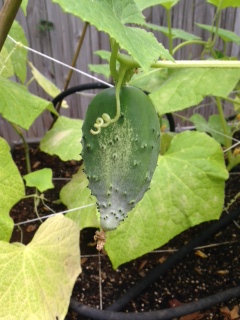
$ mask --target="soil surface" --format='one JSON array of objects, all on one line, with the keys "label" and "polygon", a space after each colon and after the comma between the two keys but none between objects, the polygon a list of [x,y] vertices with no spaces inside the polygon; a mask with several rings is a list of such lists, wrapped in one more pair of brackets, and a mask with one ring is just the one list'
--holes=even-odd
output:
[{"label": "soil surface", "polygon": [[[240,219],[230,225],[203,244],[201,248],[195,250],[172,268],[163,276],[124,308],[122,312],[137,312],[159,310],[200,299],[240,284],[240,264],[239,260],[240,252]],[[107,255],[97,253],[93,238],[96,229],[87,229],[82,231],[80,239],[82,272],[75,284],[72,296],[81,303],[96,308],[105,308],[110,305],[136,283],[149,273],[154,266],[163,263],[174,251],[179,249],[201,231],[207,227],[207,222],[184,232],[159,249],[129,263],[120,266],[117,270],[113,270]],[[47,167],[53,170],[54,183],[55,188],[44,193],[48,206],[52,208],[56,213],[66,209],[64,205],[56,203],[59,198],[59,191],[78,170],[80,163],[75,161],[63,162],[57,157],[51,157],[41,152],[35,147],[31,147],[30,152],[31,162],[33,170]],[[220,305],[214,306],[207,310],[179,318],[178,320],[195,320],[202,319],[227,320],[240,319],[240,298],[235,298]],[[27,199],[17,204],[11,211],[11,215],[16,223],[36,218],[32,199]],[[238,173],[237,171],[231,174],[226,184],[226,203],[230,202],[240,190],[240,168]],[[13,152],[13,157],[22,174],[26,174],[25,154],[22,146],[16,146]],[[27,244],[31,240],[39,225],[38,221],[22,226],[23,243]],[[87,319],[69,310],[65,320]],[[38,208],[39,216],[51,214],[50,210],[41,203]],[[15,228],[11,241],[21,241],[21,231]],[[230,209],[240,206],[240,200],[236,200]],[[31,194],[33,190],[27,187],[27,193]]]}]

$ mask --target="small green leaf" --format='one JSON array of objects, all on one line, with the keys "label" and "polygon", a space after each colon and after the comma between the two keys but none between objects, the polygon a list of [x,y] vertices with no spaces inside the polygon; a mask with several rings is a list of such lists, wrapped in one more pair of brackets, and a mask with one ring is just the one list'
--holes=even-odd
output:
[{"label": "small green leaf", "polygon": [[25,87],[19,84],[4,78],[0,76],[0,102],[1,100],[0,108],[0,112],[5,119],[16,124],[25,129],[28,130],[38,116],[49,106],[50,102],[34,95],[28,92]]},{"label": "small green leaf", "polygon": [[25,16],[27,15],[27,10],[28,0],[22,0],[21,7]]},{"label": "small green leaf", "polygon": [[[222,145],[225,146],[226,142],[225,137],[226,134],[223,129],[222,120],[219,115],[213,115],[209,117],[208,122],[200,115],[198,114],[194,114],[190,119],[195,125],[197,130],[203,132],[209,133],[212,137]],[[231,130],[230,126],[226,123],[225,123],[227,130],[227,134],[230,139],[231,139]]]},{"label": "small green leaf", "polygon": [[[175,39],[180,39],[188,41],[193,40],[200,40],[201,38],[193,34],[187,32],[181,29],[173,28],[171,30],[172,34],[172,38]],[[154,24],[148,23],[145,25],[150,29],[164,33],[168,38],[169,36],[169,31],[167,27],[159,26]]]},{"label": "small green leaf", "polygon": [[93,53],[97,55],[101,58],[101,59],[106,60],[109,62],[110,62],[111,53],[110,51],[102,50],[98,50]]},{"label": "small green leaf", "polygon": [[240,7],[240,0],[207,0],[207,2],[212,4],[218,7],[220,7],[220,3],[221,4],[221,8],[223,9],[231,6],[232,7]]},{"label": "small green leaf", "polygon": [[169,9],[178,3],[181,0],[146,0],[135,0],[135,1],[137,5],[141,11],[149,7],[157,5],[161,5],[165,7],[167,9]]},{"label": "small green leaf", "polygon": [[76,119],[72,119],[62,116],[60,116],[53,126],[51,130],[49,130],[43,138],[40,143],[40,149],[45,152],[51,155],[56,155],[60,157],[63,161],[74,160],[82,160],[80,155],[82,147],[80,142],[82,137],[82,131],[81,129],[83,121]]},{"label": "small green leaf", "polygon": [[159,43],[152,33],[147,32],[144,30],[136,27],[126,26],[126,24],[132,24],[145,25],[144,17],[133,0],[111,1],[113,0],[91,1],[91,10],[89,10],[89,0],[81,0],[81,2],[77,2],[74,0],[53,0],[53,2],[57,3],[62,7],[64,11],[72,14],[92,24],[100,31],[104,31],[117,41],[122,49],[125,49],[139,64],[146,72],[150,67],[150,65],[161,57],[163,59],[174,61],[174,60],[167,50]]},{"label": "small green leaf", "polygon": [[109,79],[110,75],[110,68],[109,64],[89,64],[88,66],[90,71],[104,76],[107,79]]},{"label": "small green leaf", "polygon": [[240,37],[235,33],[231,31],[224,29],[220,28],[216,29],[216,27],[211,27],[213,26],[197,23],[196,24],[197,26],[201,28],[210,32],[216,33],[217,31],[218,36],[222,38],[224,41],[229,42],[233,42],[239,45],[240,45]]},{"label": "small green leaf", "polygon": [[89,188],[87,188],[88,184],[88,181],[85,174],[83,172],[82,167],[80,167],[77,173],[73,176],[72,180],[61,189],[60,196],[61,201],[66,205],[68,209],[83,207],[81,209],[71,212],[67,213],[66,216],[76,222],[80,229],[81,230],[88,227],[94,227],[99,228],[100,224],[99,223],[99,216],[96,205],[96,198],[92,196]]},{"label": "small green leaf", "polygon": [[170,146],[164,156],[160,157],[149,190],[144,197],[129,214],[128,218],[124,220],[116,230],[107,233],[107,242],[105,248],[109,256],[114,268],[116,268],[120,265],[138,257],[163,245],[175,236],[192,226],[211,220],[218,219],[222,211],[224,200],[224,182],[228,177],[228,173],[225,166],[223,154],[221,147],[215,140],[204,133],[186,131],[177,135],[173,138]]},{"label": "small green leaf", "polygon": [[194,124],[197,130],[197,131],[202,132],[207,132],[208,124],[205,118],[201,115],[197,113],[195,113],[195,114],[191,116],[189,120]]},{"label": "small green leaf", "polygon": [[9,78],[13,76],[14,74],[14,69],[10,58],[9,57],[9,53],[5,46],[4,45],[0,53],[0,74],[2,77]]},{"label": "small green leaf", "polygon": [[0,138],[0,200],[0,240],[5,241],[9,241],[12,233],[14,223],[12,219],[9,215],[11,209],[17,202],[23,198],[25,194],[24,185],[20,174],[17,167],[13,161],[10,151],[10,147],[6,141],[2,138]]},{"label": "small green leaf", "polygon": [[49,189],[55,188],[52,182],[52,170],[48,168],[44,168],[30,173],[23,176],[24,180],[26,181],[26,185],[29,187],[35,187],[41,192],[43,192]]},{"label": "small green leaf", "polygon": [[10,244],[3,242],[0,243],[0,273],[1,277],[0,288],[0,319],[20,319],[29,320],[33,319],[64,320],[67,313],[74,283],[81,270],[80,265],[79,238],[79,229],[75,223],[62,215],[59,215],[49,219],[40,226],[33,239],[27,246],[17,243]]},{"label": "small green leaf", "polygon": [[191,69],[183,69],[172,72],[168,79],[156,90],[149,95],[153,102],[159,114],[164,114],[183,109],[196,105],[203,100],[204,96],[212,96],[227,97],[234,88],[240,79],[240,75],[238,70],[228,69],[215,69],[193,68]]},{"label": "small green leaf", "polygon": [[[28,53],[26,49],[22,48],[21,45],[17,45],[13,43],[8,37],[5,42],[5,45],[9,53],[11,53],[10,58],[11,61],[16,75],[22,83],[24,83],[26,79],[27,71],[27,57]],[[23,29],[17,21],[14,21],[10,30],[9,34],[13,39],[26,46],[28,46],[28,43]]]}]

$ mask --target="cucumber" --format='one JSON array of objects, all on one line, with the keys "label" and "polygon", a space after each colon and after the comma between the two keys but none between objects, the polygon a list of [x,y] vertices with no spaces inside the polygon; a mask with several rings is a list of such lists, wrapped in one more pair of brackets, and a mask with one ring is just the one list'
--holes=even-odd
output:
[{"label": "cucumber", "polygon": [[116,103],[115,88],[110,88],[103,91],[96,96],[90,104],[87,110],[82,129],[83,133],[82,140],[82,156],[84,163],[84,169],[89,181],[89,187],[92,193],[97,199],[97,203],[100,214],[100,223],[101,227],[104,231],[108,231],[116,229],[121,221],[125,219],[127,215],[142,198],[149,187],[156,166],[160,148],[160,128],[158,116],[153,105],[148,97],[140,89],[132,87],[122,87],[120,93],[120,98],[121,114],[119,119],[115,122],[106,127],[102,128],[98,134],[93,134],[89,131],[94,128],[94,124],[97,118],[102,116],[105,113],[114,118],[116,111]]}]

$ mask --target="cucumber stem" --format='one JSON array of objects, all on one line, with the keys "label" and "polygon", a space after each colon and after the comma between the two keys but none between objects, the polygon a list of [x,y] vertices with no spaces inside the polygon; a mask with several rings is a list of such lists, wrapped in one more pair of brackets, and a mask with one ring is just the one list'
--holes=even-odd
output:
[{"label": "cucumber stem", "polygon": [[102,117],[98,117],[94,125],[94,128],[96,128],[96,130],[91,129],[90,132],[92,134],[96,135],[100,133],[102,127],[103,128],[108,126],[111,124],[116,122],[119,118],[121,113],[120,98],[120,90],[122,85],[124,81],[125,74],[127,70],[127,67],[123,66],[120,66],[119,72],[119,76],[118,81],[116,87],[115,93],[116,99],[116,114],[114,118],[113,119],[107,114],[106,113],[102,114]]},{"label": "cucumber stem", "polygon": [[172,56],[173,52],[173,41],[172,30],[171,15],[171,9],[166,9],[167,24],[168,28],[168,32],[169,48],[169,52]]}]

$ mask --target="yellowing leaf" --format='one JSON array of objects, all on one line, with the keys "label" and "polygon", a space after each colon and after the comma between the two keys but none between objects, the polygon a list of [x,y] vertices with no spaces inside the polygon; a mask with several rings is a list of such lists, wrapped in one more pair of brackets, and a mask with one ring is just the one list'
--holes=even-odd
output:
[{"label": "yellowing leaf", "polygon": [[80,266],[79,235],[79,229],[75,223],[61,215],[49,219],[40,226],[33,239],[27,246],[17,243],[10,244],[5,242],[0,242],[0,319],[23,320],[64,320],[67,312],[71,294],[75,280],[81,271]]},{"label": "yellowing leaf", "polygon": [[45,152],[51,155],[58,155],[63,161],[74,160],[82,160],[80,155],[82,148],[81,144],[80,142],[82,138],[82,129],[81,131],[82,124],[82,120],[76,119],[72,119],[62,116],[60,116],[52,128],[52,129],[48,131],[41,141],[40,145],[40,149]]},{"label": "yellowing leaf", "polygon": [[13,227],[13,221],[9,214],[11,209],[25,194],[24,186],[23,181],[17,167],[13,161],[10,151],[10,147],[4,139],[0,138],[0,200],[0,240],[9,241],[12,233]]},{"label": "yellowing leaf", "polygon": [[[53,98],[60,94],[61,92],[59,88],[52,82],[49,80],[41,73],[35,68],[31,62],[29,62],[29,64],[31,68],[32,73],[34,77],[37,82],[48,95]],[[68,107],[66,101],[63,101],[62,107]]]}]

